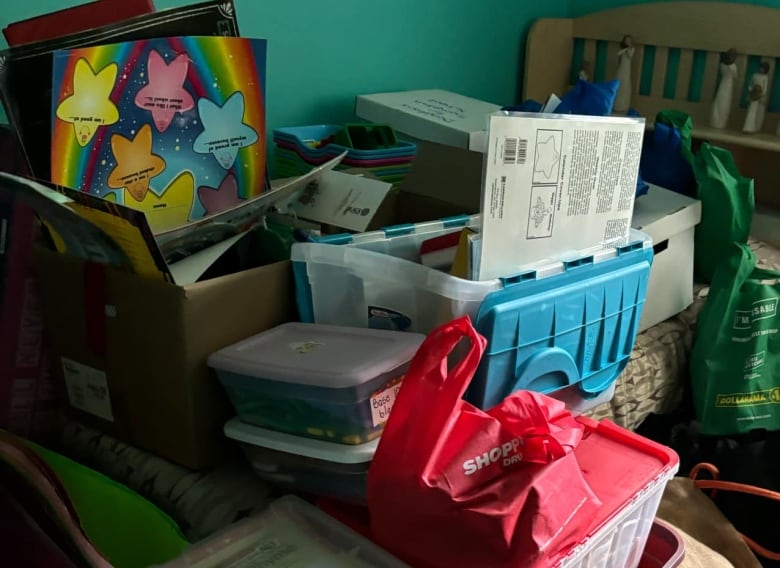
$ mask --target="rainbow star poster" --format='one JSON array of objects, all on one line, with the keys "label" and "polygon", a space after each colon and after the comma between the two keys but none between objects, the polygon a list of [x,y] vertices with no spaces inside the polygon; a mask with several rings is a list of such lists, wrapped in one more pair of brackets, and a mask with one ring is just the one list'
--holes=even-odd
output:
[{"label": "rainbow star poster", "polygon": [[54,53],[52,104],[52,182],[86,192],[145,212],[153,233],[158,233],[241,204],[267,190],[265,100],[266,40],[213,36],[150,39],[59,51]]}]

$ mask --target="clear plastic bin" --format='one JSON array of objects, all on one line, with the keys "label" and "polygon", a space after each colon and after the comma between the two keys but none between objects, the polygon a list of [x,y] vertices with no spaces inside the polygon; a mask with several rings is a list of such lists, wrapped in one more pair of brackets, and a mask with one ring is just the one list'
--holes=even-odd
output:
[{"label": "clear plastic bin", "polygon": [[207,539],[195,544],[177,559],[164,565],[165,568],[269,568],[277,566],[287,568],[406,568],[406,564],[300,498],[290,495],[276,500],[264,512],[235,524]]},{"label": "clear plastic bin", "polygon": [[226,436],[238,442],[258,477],[272,483],[285,486],[297,491],[336,498],[353,503],[366,503],[367,473],[378,444],[378,439],[360,445],[341,445],[259,428],[245,423],[236,418],[226,424],[224,430]]},{"label": "clear plastic bin", "polygon": [[419,263],[421,245],[425,240],[461,230],[466,226],[478,227],[479,216],[460,216],[433,222],[402,225],[362,234],[330,236],[317,243],[295,243],[292,248],[292,258],[295,277],[298,308],[303,321],[358,327],[412,331],[426,334],[445,322],[465,314],[475,317],[482,301],[489,293],[502,288],[501,280],[473,281],[458,278]]},{"label": "clear plastic bin", "polygon": [[222,349],[209,357],[208,364],[214,368],[241,420],[264,428],[346,444],[359,444],[380,436],[409,363],[424,339],[422,335],[380,330],[359,330],[355,328],[303,323],[287,323]]}]

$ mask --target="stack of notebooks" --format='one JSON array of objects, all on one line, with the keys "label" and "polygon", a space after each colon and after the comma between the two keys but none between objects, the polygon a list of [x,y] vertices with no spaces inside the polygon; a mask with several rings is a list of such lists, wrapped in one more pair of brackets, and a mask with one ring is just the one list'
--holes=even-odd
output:
[{"label": "stack of notebooks", "polygon": [[275,144],[276,170],[276,177],[297,177],[341,154],[348,152],[336,169],[350,169],[357,168],[368,171],[381,180],[394,185],[399,185],[405,178],[418,149],[415,143],[400,140],[393,146],[374,149],[364,149],[348,148],[335,140],[344,127],[336,125],[315,125],[311,126],[280,128],[274,130],[273,136]]}]

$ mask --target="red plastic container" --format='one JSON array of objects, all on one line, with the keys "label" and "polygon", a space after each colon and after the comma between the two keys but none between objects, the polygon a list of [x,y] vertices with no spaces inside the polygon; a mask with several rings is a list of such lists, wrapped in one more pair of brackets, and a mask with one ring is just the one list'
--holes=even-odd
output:
[{"label": "red plastic container", "polygon": [[675,568],[681,564],[685,556],[684,543],[681,537],[673,527],[662,521],[656,519],[652,527],[641,559],[638,568]]},{"label": "red plastic container", "polygon": [[[593,490],[602,502],[601,510],[595,517],[589,533],[563,558],[555,559],[555,565],[561,568],[582,568],[593,566],[604,568],[652,568],[668,565],[651,563],[656,557],[661,558],[661,544],[672,540],[659,541],[649,550],[658,553],[648,558],[649,565],[645,563],[647,537],[656,530],[654,520],[666,483],[678,470],[680,460],[674,451],[605,420],[600,422],[586,417],[578,417],[585,427],[585,436],[575,451],[585,476]],[[368,511],[363,507],[352,506],[328,499],[320,499],[317,503],[318,507],[359,533],[370,538],[370,521]]]}]

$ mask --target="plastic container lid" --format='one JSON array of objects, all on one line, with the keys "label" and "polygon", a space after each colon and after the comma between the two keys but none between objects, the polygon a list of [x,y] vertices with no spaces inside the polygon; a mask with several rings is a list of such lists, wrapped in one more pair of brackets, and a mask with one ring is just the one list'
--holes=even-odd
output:
[{"label": "plastic container lid", "polygon": [[355,387],[365,384],[406,364],[411,360],[425,337],[421,334],[383,330],[356,328],[295,322],[284,324],[227,347],[211,355],[208,360],[209,366],[232,373],[282,382],[337,389]]},{"label": "plastic container lid", "polygon": [[240,442],[273,450],[334,463],[347,464],[358,464],[371,462],[379,442],[379,438],[363,444],[353,445],[340,444],[268,430],[245,423],[238,418],[234,418],[227,422],[224,428],[224,432],[227,437]]},{"label": "plastic container lid", "polygon": [[259,514],[243,520],[194,545],[180,557],[164,566],[168,568],[196,567],[201,568],[256,567],[319,568],[406,568],[405,564],[381,548],[299,497],[287,495],[271,503],[269,507]]}]

